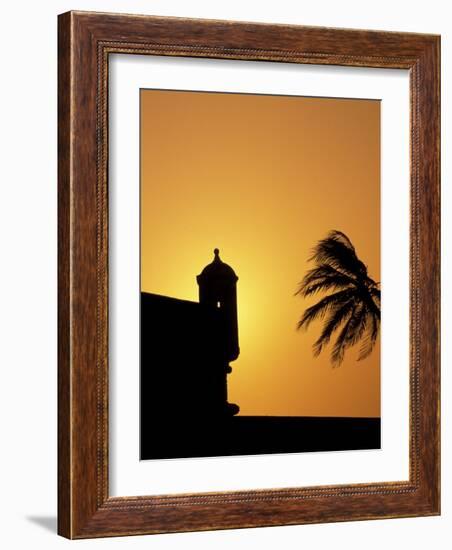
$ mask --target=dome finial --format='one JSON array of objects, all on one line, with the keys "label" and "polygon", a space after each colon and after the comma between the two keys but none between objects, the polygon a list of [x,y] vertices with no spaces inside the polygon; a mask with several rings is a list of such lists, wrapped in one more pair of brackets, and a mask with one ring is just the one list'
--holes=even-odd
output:
[{"label": "dome finial", "polygon": [[203,284],[203,281],[224,280],[235,282],[238,280],[237,276],[232,268],[221,260],[219,255],[220,251],[219,248],[214,248],[214,257],[212,262],[205,266],[201,273],[197,277],[198,283]]}]

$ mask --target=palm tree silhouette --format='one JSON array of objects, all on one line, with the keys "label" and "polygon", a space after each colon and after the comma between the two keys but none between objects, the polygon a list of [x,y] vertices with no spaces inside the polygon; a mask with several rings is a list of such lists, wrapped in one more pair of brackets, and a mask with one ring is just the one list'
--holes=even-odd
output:
[{"label": "palm tree silhouette", "polygon": [[334,332],[341,328],[331,352],[331,360],[334,366],[341,365],[346,350],[361,341],[358,360],[362,360],[372,352],[378,335],[380,323],[380,293],[379,284],[369,277],[366,266],[360,261],[349,238],[342,232],[334,230],[317,243],[309,260],[316,262],[317,266],[308,271],[295,294],[308,297],[320,292],[335,291],[321,299],[315,304],[305,310],[297,325],[298,329],[307,328],[314,319],[325,319],[321,334],[313,346],[314,355],[318,356],[330,340]]}]

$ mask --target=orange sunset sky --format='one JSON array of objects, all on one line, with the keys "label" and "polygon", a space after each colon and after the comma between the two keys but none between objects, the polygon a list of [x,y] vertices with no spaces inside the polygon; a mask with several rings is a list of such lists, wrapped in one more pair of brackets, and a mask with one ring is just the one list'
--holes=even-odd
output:
[{"label": "orange sunset sky", "polygon": [[348,235],[373,279],[380,281],[380,101],[148,90],[141,90],[141,287],[143,291],[196,301],[198,297],[197,275],[213,258],[213,248],[218,247],[223,261],[231,265],[237,274],[240,357],[230,364],[234,371],[228,376],[228,400],[240,405],[240,415],[343,416],[380,416],[380,341],[368,359],[358,362],[355,350],[347,351],[342,366],[332,368],[329,358],[329,347],[317,358],[313,357],[312,345],[319,335],[321,322],[314,322],[306,332],[295,329],[303,310],[320,297],[307,300],[294,295],[298,283],[313,264],[307,262],[312,247],[332,229],[339,229]]}]

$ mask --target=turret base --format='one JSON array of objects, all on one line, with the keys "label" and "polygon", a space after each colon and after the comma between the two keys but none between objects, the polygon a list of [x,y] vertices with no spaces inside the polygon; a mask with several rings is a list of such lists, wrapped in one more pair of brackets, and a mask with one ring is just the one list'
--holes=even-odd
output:
[{"label": "turret base", "polygon": [[226,408],[228,416],[234,416],[238,414],[240,410],[240,408],[237,404],[231,403],[226,403]]}]

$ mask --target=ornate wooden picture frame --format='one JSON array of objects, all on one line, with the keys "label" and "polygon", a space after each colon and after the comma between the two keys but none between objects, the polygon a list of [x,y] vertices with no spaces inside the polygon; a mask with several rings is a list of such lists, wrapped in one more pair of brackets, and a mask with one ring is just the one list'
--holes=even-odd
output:
[{"label": "ornate wooden picture frame", "polygon": [[[440,146],[439,142],[440,38],[432,35],[200,20],[82,12],[70,12],[59,16],[58,109],[58,202],[59,216],[58,273],[59,310],[58,321],[58,533],[69,538],[81,538],[371,519],[436,515],[440,513],[439,328],[440,268]],[[361,67],[407,69],[410,80],[410,407],[409,480],[388,482],[209,493],[109,497],[108,388],[109,367],[108,348],[108,87],[110,54],[155,55]]]}]

